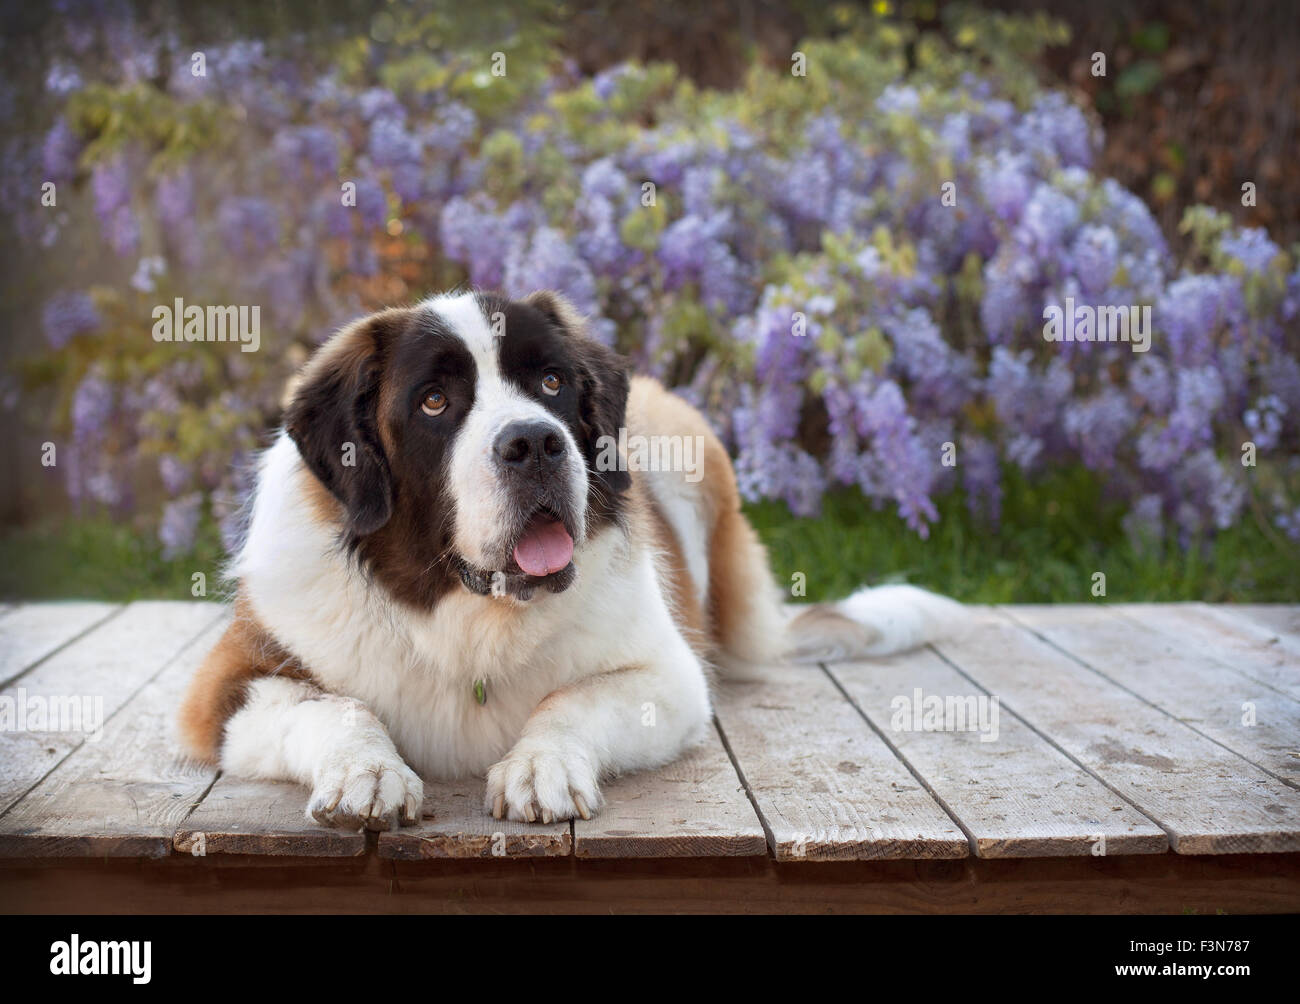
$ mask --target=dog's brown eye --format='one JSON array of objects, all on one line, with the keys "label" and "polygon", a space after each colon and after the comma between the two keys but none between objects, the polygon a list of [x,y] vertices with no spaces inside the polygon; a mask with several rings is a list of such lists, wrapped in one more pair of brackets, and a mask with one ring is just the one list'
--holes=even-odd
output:
[{"label": "dog's brown eye", "polygon": [[446,397],[441,392],[431,391],[426,395],[421,404],[421,410],[427,415],[434,417],[438,416],[446,409],[448,402]]},{"label": "dog's brown eye", "polygon": [[543,376],[542,383],[542,387],[545,393],[552,396],[558,394],[562,381],[558,375],[552,372],[548,372]]}]

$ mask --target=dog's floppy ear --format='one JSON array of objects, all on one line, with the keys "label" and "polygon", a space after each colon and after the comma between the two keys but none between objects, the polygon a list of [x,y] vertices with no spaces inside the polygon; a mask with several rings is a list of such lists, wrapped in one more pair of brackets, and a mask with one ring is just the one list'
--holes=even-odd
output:
[{"label": "dog's floppy ear", "polygon": [[[584,427],[583,445],[589,470],[596,470],[596,461],[607,436],[616,442],[625,423],[629,383],[629,364],[625,358],[588,336],[582,317],[567,299],[555,292],[547,290],[532,293],[524,301],[543,314],[550,324],[562,330],[573,339],[572,345],[580,386],[580,417]],[[632,482],[627,470],[600,471],[607,488],[619,492],[626,490]]]},{"label": "dog's floppy ear", "polygon": [[375,532],[389,521],[393,510],[392,481],[388,462],[377,429],[382,322],[378,316],[362,320],[337,333],[316,352],[302,373],[285,414],[285,426],[309,469],[345,508],[348,534],[355,539]]}]

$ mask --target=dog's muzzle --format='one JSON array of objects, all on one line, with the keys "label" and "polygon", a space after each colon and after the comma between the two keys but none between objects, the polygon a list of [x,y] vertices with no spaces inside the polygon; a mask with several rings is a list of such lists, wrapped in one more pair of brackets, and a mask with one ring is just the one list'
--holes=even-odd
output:
[{"label": "dog's muzzle", "polygon": [[567,589],[576,578],[576,566],[571,563],[559,571],[543,577],[531,576],[521,572],[490,571],[474,568],[462,559],[459,570],[461,581],[472,592],[485,596],[511,596],[522,601],[530,600],[539,586],[553,593],[560,593]]}]

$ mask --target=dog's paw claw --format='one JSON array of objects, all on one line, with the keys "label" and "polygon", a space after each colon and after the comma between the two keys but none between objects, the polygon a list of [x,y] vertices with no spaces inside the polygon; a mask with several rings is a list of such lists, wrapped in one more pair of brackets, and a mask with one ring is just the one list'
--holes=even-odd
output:
[{"label": "dog's paw claw", "polygon": [[525,739],[489,770],[484,805],[495,818],[548,824],[574,818],[590,819],[600,802],[597,774],[590,757],[570,743],[552,743]]},{"label": "dog's paw claw", "polygon": [[349,763],[325,768],[317,780],[307,807],[308,817],[323,825],[355,830],[362,829],[382,831],[417,823],[420,819],[423,800],[423,782],[399,757],[364,763]]}]

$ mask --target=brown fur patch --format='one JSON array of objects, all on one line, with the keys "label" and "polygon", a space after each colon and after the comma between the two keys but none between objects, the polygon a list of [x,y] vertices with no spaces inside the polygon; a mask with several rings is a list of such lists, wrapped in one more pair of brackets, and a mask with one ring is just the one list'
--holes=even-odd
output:
[{"label": "brown fur patch", "polygon": [[690,574],[680,542],[662,511],[644,483],[634,476],[634,490],[643,513],[643,519],[635,529],[648,536],[651,544],[659,553],[659,572],[660,582],[676,621],[689,643],[703,654],[709,647],[710,631],[705,612],[699,601],[699,587]]},{"label": "brown fur patch", "polygon": [[[628,422],[630,435],[700,437],[704,445],[700,468],[701,480],[695,486],[697,511],[704,524],[708,549],[709,580],[707,584],[706,607],[698,616],[711,648],[723,650],[748,661],[763,662],[779,659],[783,645],[783,615],[773,589],[766,551],[741,510],[741,501],[730,456],[701,413],[653,380],[639,376],[632,381]],[[678,565],[685,566],[680,543],[661,513],[662,533],[672,540],[671,553]],[[682,592],[680,582],[669,585],[671,595]],[[690,591],[692,605],[698,608],[697,591]]]},{"label": "brown fur patch", "polygon": [[300,472],[300,488],[314,519],[320,524],[340,530],[343,523],[343,507],[319,479],[304,466]]},{"label": "brown fur patch", "polygon": [[240,594],[235,601],[233,621],[193,677],[179,712],[179,735],[187,751],[197,759],[207,762],[217,762],[226,722],[243,704],[248,684],[257,677],[275,675],[307,680],[312,677],[299,662],[282,648],[259,623],[245,597]]}]

